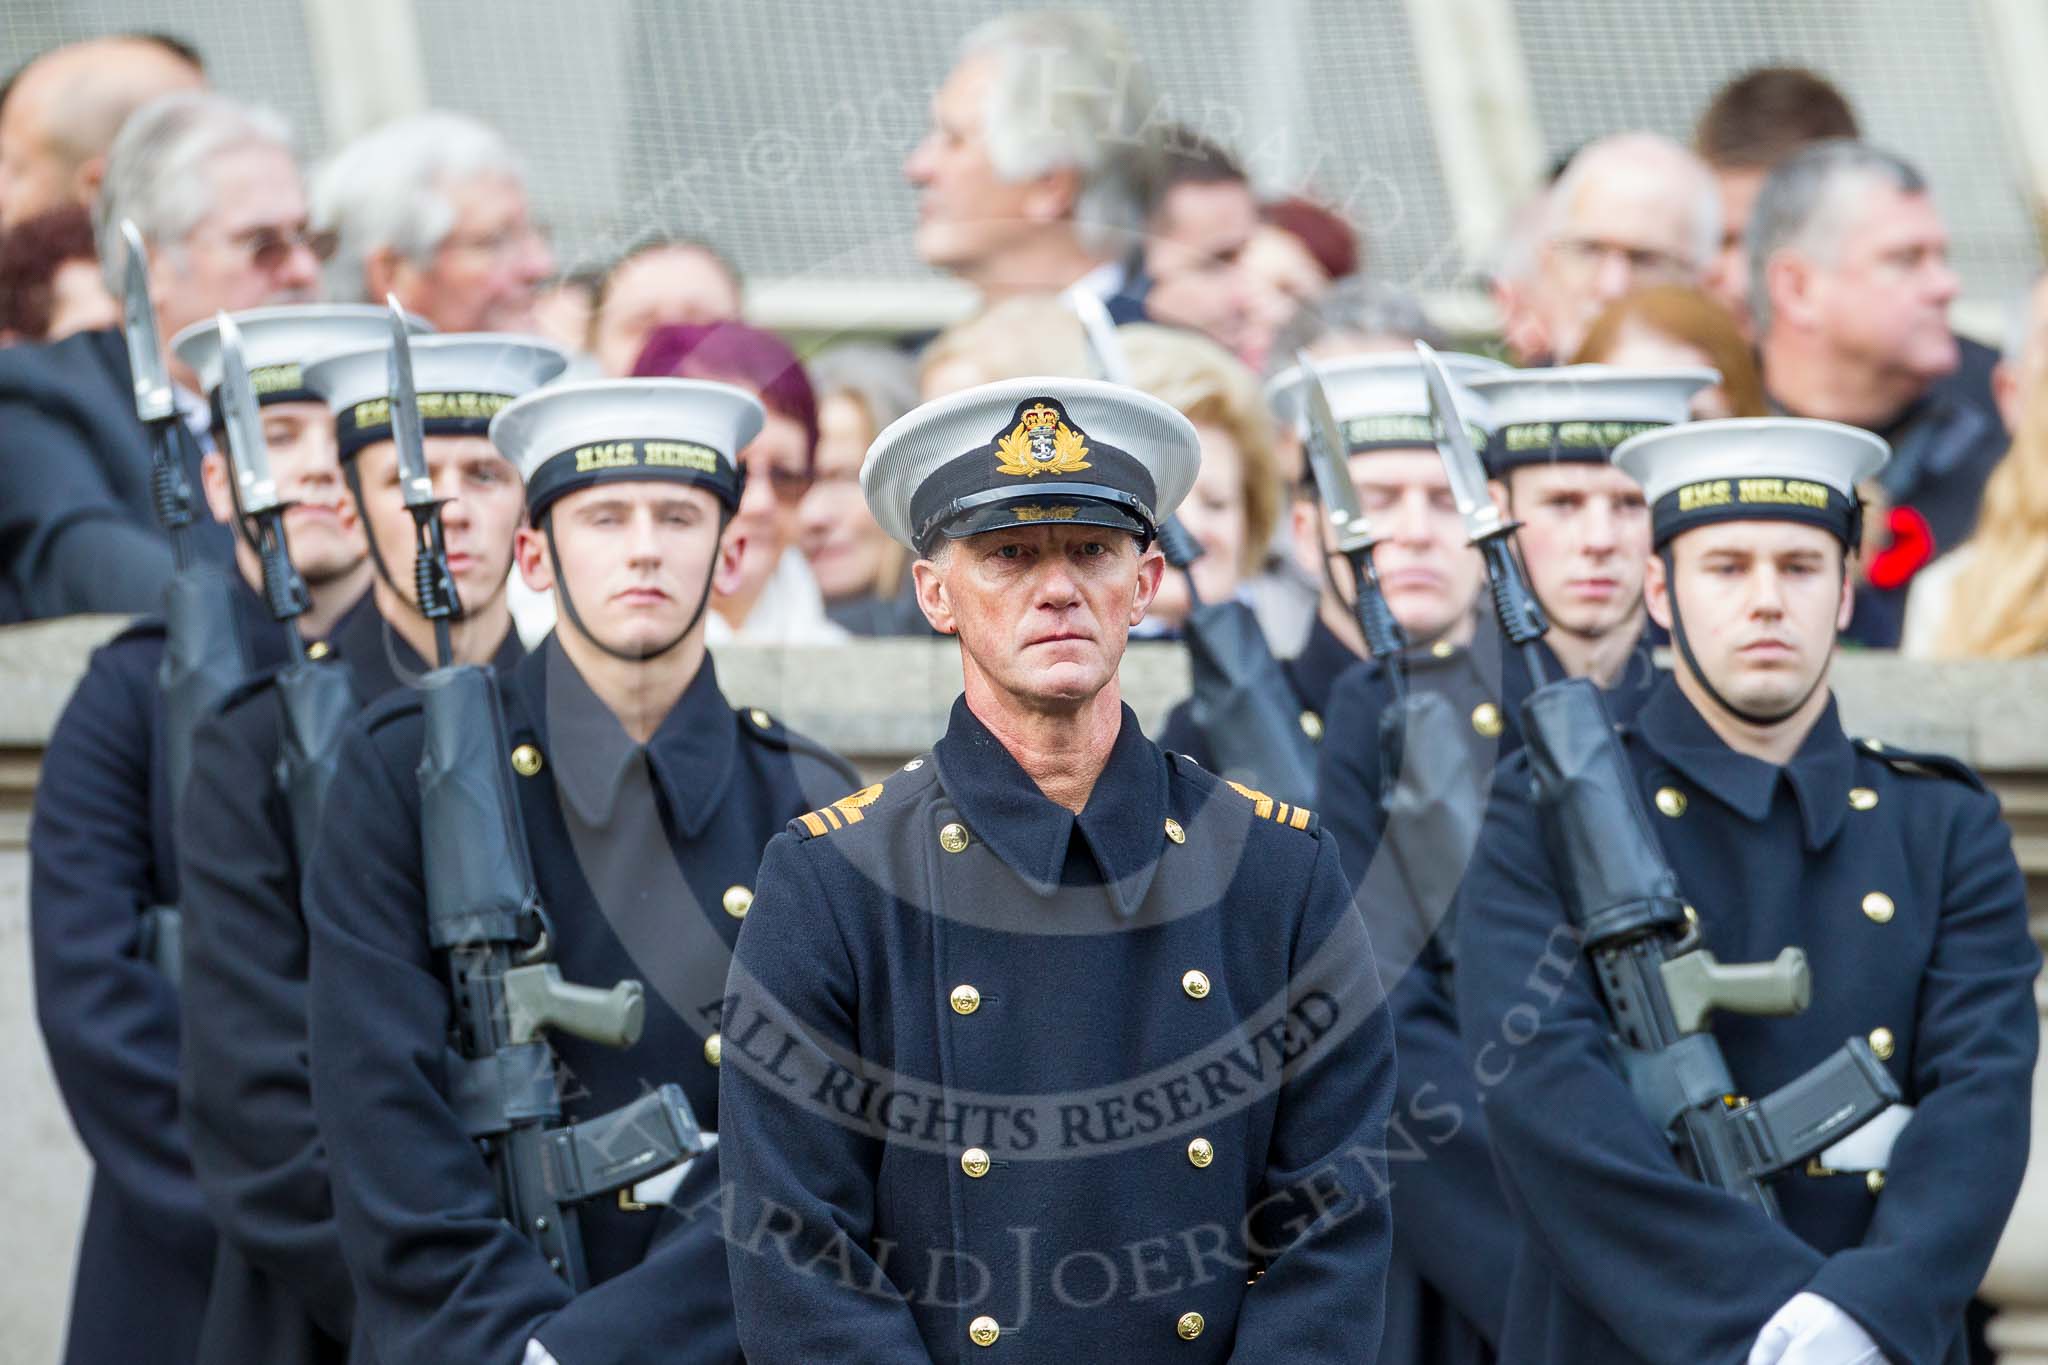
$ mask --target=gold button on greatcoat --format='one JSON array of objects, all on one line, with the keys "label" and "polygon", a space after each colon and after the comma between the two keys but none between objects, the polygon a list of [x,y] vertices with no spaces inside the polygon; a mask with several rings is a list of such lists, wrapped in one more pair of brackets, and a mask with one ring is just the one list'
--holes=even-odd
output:
[{"label": "gold button on greatcoat", "polygon": [[532,777],[540,771],[543,765],[542,757],[538,749],[529,744],[521,744],[512,751],[511,762],[515,772],[524,777]]},{"label": "gold button on greatcoat", "polygon": [[1471,723],[1476,733],[1486,738],[1498,737],[1502,732],[1503,727],[1502,714],[1499,707],[1491,702],[1485,702],[1476,707],[1471,714]]},{"label": "gold button on greatcoat", "polygon": [[1205,1320],[1199,1312],[1187,1312],[1179,1318],[1176,1325],[1177,1334],[1183,1339],[1193,1341],[1201,1335],[1206,1325]]},{"label": "gold button on greatcoat", "polygon": [[743,885],[733,885],[724,892],[722,899],[722,905],[725,912],[735,918],[744,918],[750,909],[753,899],[753,894],[749,888]]},{"label": "gold button on greatcoat", "polygon": [[949,853],[958,853],[964,851],[969,843],[969,835],[964,826],[956,822],[949,822],[940,829],[939,840],[942,848]]},{"label": "gold button on greatcoat", "polygon": [[1204,998],[1210,993],[1211,983],[1206,974],[1198,969],[1191,969],[1183,975],[1181,982],[1183,990],[1189,997],[1199,1000]]},{"label": "gold button on greatcoat", "polygon": [[978,1179],[987,1174],[991,1165],[989,1153],[978,1147],[970,1147],[961,1153],[960,1164],[963,1171],[969,1178]]},{"label": "gold button on greatcoat", "polygon": [[1187,1156],[1192,1165],[1198,1168],[1207,1168],[1214,1161],[1214,1149],[1212,1144],[1207,1138],[1198,1136],[1190,1141],[1187,1148]]},{"label": "gold button on greatcoat", "polygon": [[1861,903],[1862,912],[1874,922],[1880,924],[1888,923],[1894,917],[1895,907],[1893,900],[1883,892],[1873,891],[1865,896]]},{"label": "gold button on greatcoat", "polygon": [[1169,817],[1164,822],[1164,830],[1167,838],[1176,845],[1184,843],[1186,838],[1185,831],[1178,821]]},{"label": "gold button on greatcoat", "polygon": [[1654,802],[1659,812],[1670,818],[1677,818],[1683,815],[1688,806],[1688,800],[1684,793],[1673,787],[1660,787],[1654,797]]},{"label": "gold button on greatcoat", "polygon": [[703,1046],[703,1055],[707,1063],[715,1067],[721,1065],[722,1055],[722,1035],[715,1032],[706,1037]]},{"label": "gold button on greatcoat", "polygon": [[1872,1170],[1865,1173],[1866,1189],[1873,1195],[1879,1194],[1885,1187],[1886,1181],[1886,1173],[1882,1170]]},{"label": "gold button on greatcoat", "polygon": [[1319,714],[1312,710],[1305,710],[1300,713],[1299,722],[1301,729],[1311,741],[1320,742],[1324,733],[1324,723]]},{"label": "gold button on greatcoat", "polygon": [[1872,789],[1865,787],[1857,787],[1851,789],[1848,795],[1848,802],[1851,808],[1858,811],[1867,811],[1876,807],[1879,803],[1878,794]]},{"label": "gold button on greatcoat", "polygon": [[309,659],[316,661],[326,658],[331,651],[329,644],[324,641],[315,640],[307,645],[306,654]]},{"label": "gold button on greatcoat", "polygon": [[1896,1049],[1896,1042],[1893,1032],[1887,1028],[1879,1027],[1868,1035],[1869,1046],[1879,1061],[1888,1061],[1894,1056]]},{"label": "gold button on greatcoat", "polygon": [[992,1346],[1000,1336],[1000,1326],[993,1317],[983,1315],[977,1317],[969,1324],[968,1333],[972,1343],[980,1347]]},{"label": "gold button on greatcoat", "polygon": [[950,1003],[953,1010],[963,1016],[975,1013],[981,1005],[981,996],[977,988],[970,984],[964,983],[955,986],[950,995]]},{"label": "gold button on greatcoat", "polygon": [[753,708],[748,713],[750,721],[758,728],[766,730],[773,723],[770,716],[765,710],[758,708]]},{"label": "gold button on greatcoat", "polygon": [[1455,652],[1455,647],[1449,640],[1439,640],[1431,645],[1430,652],[1436,659],[1447,659]]},{"label": "gold button on greatcoat", "polygon": [[1688,924],[1693,929],[1699,929],[1701,921],[1699,914],[1691,904],[1682,904],[1682,910]]}]

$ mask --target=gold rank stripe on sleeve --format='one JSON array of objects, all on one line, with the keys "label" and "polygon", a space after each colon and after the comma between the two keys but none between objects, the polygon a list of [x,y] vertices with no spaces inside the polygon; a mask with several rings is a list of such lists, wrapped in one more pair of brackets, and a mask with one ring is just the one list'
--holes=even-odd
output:
[{"label": "gold rank stripe on sleeve", "polygon": [[878,783],[855,792],[815,811],[801,815],[800,820],[811,837],[817,837],[859,822],[864,818],[862,811],[882,795],[883,785]]},{"label": "gold rank stripe on sleeve", "polygon": [[1253,803],[1256,818],[1269,819],[1297,830],[1307,830],[1313,816],[1307,808],[1278,801],[1266,794],[1230,780],[1227,784]]}]

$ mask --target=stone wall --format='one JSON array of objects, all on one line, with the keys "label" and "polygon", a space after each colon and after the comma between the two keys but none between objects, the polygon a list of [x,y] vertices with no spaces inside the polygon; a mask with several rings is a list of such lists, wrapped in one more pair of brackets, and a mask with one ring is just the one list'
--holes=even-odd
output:
[{"label": "stone wall", "polygon": [[[116,618],[75,619],[0,629],[0,1011],[0,1152],[8,1154],[0,1175],[0,1262],[12,1269],[0,1291],[0,1365],[42,1365],[57,1358],[89,1166],[59,1102],[35,1025],[26,940],[26,832],[42,744],[93,647],[122,625]],[[1849,730],[1904,746],[1953,752],[1978,766],[2001,795],[2028,880],[2037,938],[2048,941],[2048,660],[2013,664],[1925,664],[1872,655],[1847,655],[1837,665],[1836,687]],[[759,706],[878,773],[928,746],[943,730],[961,679],[956,649],[948,642],[872,641],[848,648],[776,650],[731,645],[715,652],[721,685],[735,704]],[[2009,1361],[2048,1363],[2048,1143],[2048,1082],[2036,1078],[2036,1160],[1987,1290],[2015,1308],[1993,1326]],[[1123,663],[1124,692],[1143,722],[1153,729],[1188,686],[1184,655],[1176,645],[1137,645]]]}]

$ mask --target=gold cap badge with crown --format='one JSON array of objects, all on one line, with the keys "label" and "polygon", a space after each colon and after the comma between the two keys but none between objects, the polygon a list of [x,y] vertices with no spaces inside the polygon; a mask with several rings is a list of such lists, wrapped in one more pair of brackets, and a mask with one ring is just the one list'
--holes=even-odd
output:
[{"label": "gold cap badge with crown", "polygon": [[997,442],[998,472],[1015,477],[1035,477],[1042,473],[1067,474],[1091,468],[1086,459],[1088,452],[1083,435],[1068,425],[1058,410],[1041,400],[1024,411],[1015,427]]}]

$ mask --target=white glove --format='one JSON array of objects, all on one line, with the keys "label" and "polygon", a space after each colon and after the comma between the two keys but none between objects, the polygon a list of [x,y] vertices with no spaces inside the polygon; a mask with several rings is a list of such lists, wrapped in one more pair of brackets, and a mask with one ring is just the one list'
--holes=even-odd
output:
[{"label": "white glove", "polygon": [[523,1365],[560,1365],[556,1358],[536,1339],[529,1339],[524,1358]]},{"label": "white glove", "polygon": [[1784,1305],[1764,1326],[1748,1358],[1747,1365],[1885,1365],[1885,1357],[1861,1326],[1834,1303],[1812,1292],[1800,1292]]}]

